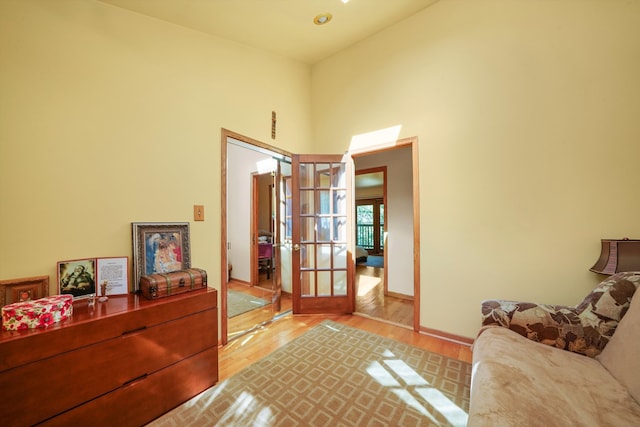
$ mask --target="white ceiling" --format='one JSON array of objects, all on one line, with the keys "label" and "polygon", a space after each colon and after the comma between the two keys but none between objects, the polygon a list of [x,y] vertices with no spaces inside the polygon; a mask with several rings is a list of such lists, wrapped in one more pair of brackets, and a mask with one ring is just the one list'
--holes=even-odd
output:
[{"label": "white ceiling", "polygon": [[[107,3],[182,26],[235,41],[309,64],[313,64],[402,20],[435,3],[440,0],[350,0],[345,4],[340,0],[99,0]],[[332,21],[319,27],[312,21],[316,15],[327,12],[332,14]]]}]

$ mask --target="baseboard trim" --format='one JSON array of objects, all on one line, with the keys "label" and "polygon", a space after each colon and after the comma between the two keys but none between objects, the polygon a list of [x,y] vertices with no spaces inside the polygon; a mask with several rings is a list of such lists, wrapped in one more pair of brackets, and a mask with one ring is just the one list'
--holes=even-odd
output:
[{"label": "baseboard trim", "polygon": [[242,285],[250,287],[252,286],[249,282],[233,278],[230,278],[229,281],[229,283],[233,283]]},{"label": "baseboard trim", "polygon": [[390,291],[389,291],[385,293],[385,296],[388,296],[396,298],[410,301],[414,301],[414,297],[412,296],[394,292]]},{"label": "baseboard trim", "polygon": [[472,346],[474,340],[472,338],[461,336],[438,330],[421,326],[420,327],[420,333],[437,338],[459,344],[468,346]]}]

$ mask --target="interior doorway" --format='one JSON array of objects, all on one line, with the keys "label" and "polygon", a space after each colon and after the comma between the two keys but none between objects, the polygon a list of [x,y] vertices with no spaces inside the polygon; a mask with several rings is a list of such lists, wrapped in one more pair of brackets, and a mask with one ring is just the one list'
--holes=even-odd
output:
[{"label": "interior doorway", "polygon": [[[221,305],[221,340],[224,345],[230,338],[236,338],[288,312],[287,298],[290,294],[291,310],[294,314],[352,314],[355,306],[353,242],[349,232],[352,228],[352,194],[353,160],[349,154],[291,154],[227,130],[222,129],[222,157],[221,236],[222,240]],[[246,203],[253,193],[248,186],[252,176],[260,175],[268,171],[273,178],[273,236],[257,236],[251,233],[249,220],[243,220],[252,209]],[[272,243],[272,266],[267,267],[273,278],[267,285],[252,286],[252,254],[260,252],[261,237],[265,237],[265,243]],[[250,325],[244,324],[237,330],[238,322],[231,314],[231,297],[237,296],[238,292],[251,297],[251,304],[258,304],[260,309],[250,311],[251,315],[263,313],[265,317],[255,318]],[[254,292],[268,291],[256,302]]]},{"label": "interior doorway", "polygon": [[[386,255],[384,265],[386,296],[395,297],[394,293],[413,301],[413,331],[419,331],[420,269],[417,138],[409,138],[397,141],[388,148],[352,151],[342,155],[294,155],[233,132],[222,129],[221,255],[221,340],[222,344],[288,312],[291,306],[302,314],[331,312],[324,305],[316,304],[316,300],[329,303],[328,307],[338,308],[341,313],[354,312],[355,292],[353,281],[355,274],[354,240],[346,230],[354,230],[355,205],[351,194],[354,162],[374,159],[379,155],[394,157],[396,153],[403,154],[398,168],[397,162],[386,161],[388,178],[395,183],[397,170],[409,170],[411,176],[405,183],[402,191],[390,190],[394,194],[403,194],[404,199],[394,202],[389,195],[382,205],[384,214],[381,250]],[[268,285],[251,286],[252,254],[258,243],[249,219],[242,220],[251,210],[245,199],[252,199],[250,185],[231,181],[236,174],[249,183],[256,174],[263,174],[257,164],[269,164],[268,172],[273,178],[273,207],[272,266],[267,267],[271,275]],[[254,319],[248,330],[230,331],[234,324],[229,315],[230,303],[229,296],[236,287],[243,287],[248,295],[265,288],[263,312],[266,318]],[[392,224],[389,217],[411,226],[402,228]],[[388,214],[388,206],[398,206],[397,213]]]},{"label": "interior doorway", "polygon": [[356,313],[414,329],[419,331],[419,218],[417,162],[417,138],[409,138],[395,142],[394,146],[353,153],[356,178],[356,231]]},{"label": "interior doorway", "polygon": [[291,311],[291,256],[284,254],[290,246],[283,231],[286,202],[284,193],[291,176],[291,158],[289,154],[249,138],[223,129],[222,144],[222,182],[223,190],[221,207],[222,261],[223,267],[221,293],[221,340],[224,345],[230,340],[242,336],[276,317]]},{"label": "interior doorway", "polygon": [[385,215],[386,193],[386,166],[369,169],[355,170],[356,237],[357,261],[377,266],[384,266],[379,261],[384,255],[385,229],[386,231]]}]

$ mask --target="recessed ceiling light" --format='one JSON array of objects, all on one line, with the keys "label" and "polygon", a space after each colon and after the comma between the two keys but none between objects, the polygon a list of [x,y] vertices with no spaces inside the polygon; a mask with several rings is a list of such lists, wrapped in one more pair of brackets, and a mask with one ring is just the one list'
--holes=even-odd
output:
[{"label": "recessed ceiling light", "polygon": [[321,13],[323,14],[319,14],[314,18],[313,22],[317,25],[323,25],[327,23],[332,19],[332,15],[329,13]]}]

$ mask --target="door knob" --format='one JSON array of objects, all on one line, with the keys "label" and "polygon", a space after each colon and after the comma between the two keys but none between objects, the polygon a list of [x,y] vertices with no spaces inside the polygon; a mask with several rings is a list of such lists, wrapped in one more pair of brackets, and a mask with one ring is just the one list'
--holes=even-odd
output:
[{"label": "door knob", "polygon": [[300,245],[298,244],[294,244],[293,246],[293,250],[296,251],[300,251]]}]

